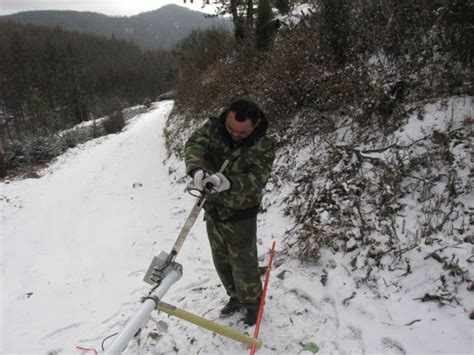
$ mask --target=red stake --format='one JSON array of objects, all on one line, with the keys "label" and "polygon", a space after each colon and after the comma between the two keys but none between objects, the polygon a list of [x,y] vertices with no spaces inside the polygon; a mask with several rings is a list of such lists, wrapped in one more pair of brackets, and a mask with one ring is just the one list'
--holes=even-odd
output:
[{"label": "red stake", "polygon": [[[265,302],[266,292],[267,290],[270,273],[273,257],[275,250],[275,241],[273,241],[271,250],[269,263],[267,267],[265,281],[260,304],[259,309],[256,325],[254,333],[254,339],[258,339],[259,330],[263,313],[263,310]],[[251,347],[250,355],[254,355],[256,350],[256,346],[254,343]]]}]

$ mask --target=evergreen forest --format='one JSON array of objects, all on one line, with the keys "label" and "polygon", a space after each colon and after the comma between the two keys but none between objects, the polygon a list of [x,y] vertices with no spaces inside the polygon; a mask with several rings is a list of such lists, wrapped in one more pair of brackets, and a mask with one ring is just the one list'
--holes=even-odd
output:
[{"label": "evergreen forest", "polygon": [[[170,89],[172,85],[173,67],[173,56],[170,51],[160,50],[143,50],[137,45],[130,42],[55,28],[5,21],[0,21],[0,74],[2,82],[0,89],[0,110],[2,141],[4,155],[2,171],[4,176],[7,170],[14,171],[20,168],[46,162],[66,149],[88,139],[108,132],[101,132],[103,127],[95,125],[88,130],[83,130],[59,139],[58,133],[81,123],[117,112],[121,112],[123,108],[151,102],[160,94]],[[113,130],[123,127],[120,116],[112,125],[106,126]]]}]

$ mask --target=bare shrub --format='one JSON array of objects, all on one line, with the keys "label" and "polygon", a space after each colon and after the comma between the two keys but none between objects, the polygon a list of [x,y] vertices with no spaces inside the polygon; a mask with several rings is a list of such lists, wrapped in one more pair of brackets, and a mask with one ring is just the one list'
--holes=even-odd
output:
[{"label": "bare shrub", "polygon": [[[288,235],[287,243],[303,260],[316,260],[322,247],[349,253],[359,250],[350,263],[353,268],[371,267],[361,282],[370,282],[375,267],[404,270],[406,274],[412,272],[406,254],[422,245],[435,245],[437,237],[448,249],[456,245],[454,228],[460,230],[465,208],[457,197],[469,190],[469,184],[459,176],[459,155],[452,153],[457,141],[469,139],[462,130],[452,127],[444,132],[429,134],[417,141],[400,145],[392,135],[405,125],[408,118],[428,102],[447,96],[472,93],[473,68],[466,64],[466,45],[470,38],[465,32],[469,21],[464,18],[460,26],[446,20],[444,2],[435,2],[361,1],[337,1],[345,7],[341,12],[329,1],[314,1],[325,6],[325,11],[315,10],[303,17],[298,24],[282,27],[269,48],[264,52],[255,53],[252,46],[232,44],[226,55],[182,81],[182,94],[176,102],[177,126],[181,124],[189,131],[193,119],[201,120],[218,113],[227,102],[237,96],[247,96],[260,104],[271,121],[271,129],[279,148],[279,159],[272,179],[275,189],[290,181],[294,187],[284,202],[288,205],[286,212],[295,220],[295,225]],[[411,224],[399,216],[414,206],[406,206],[406,196],[417,200],[417,220]],[[451,291],[464,280],[459,272],[444,277]],[[453,48],[452,43],[462,43],[464,49],[460,52]],[[333,13],[340,17],[336,23],[331,23]],[[444,240],[438,236],[443,233],[448,237]],[[176,150],[183,144],[175,144]]]},{"label": "bare shrub", "polygon": [[118,133],[122,131],[122,130],[125,126],[125,121],[124,116],[121,110],[115,112],[103,121],[102,124],[106,133],[109,134]]},{"label": "bare shrub", "polygon": [[184,111],[190,108],[198,112],[204,109],[208,105],[215,101],[216,91],[226,90],[220,87],[217,83],[213,83],[213,78],[209,79],[205,76],[213,67],[226,60],[232,53],[234,49],[234,41],[231,34],[227,30],[220,28],[213,28],[205,30],[195,30],[191,34],[178,44],[175,50],[175,54],[178,59],[178,72],[176,78],[175,87],[177,91],[176,104],[179,110]]}]

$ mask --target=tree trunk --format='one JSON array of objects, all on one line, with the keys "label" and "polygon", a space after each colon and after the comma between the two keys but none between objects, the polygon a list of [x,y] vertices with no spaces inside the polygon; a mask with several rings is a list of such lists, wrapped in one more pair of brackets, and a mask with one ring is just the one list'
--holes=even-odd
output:
[{"label": "tree trunk", "polygon": [[6,168],[4,156],[4,152],[3,147],[0,147],[0,178],[4,178],[5,177],[7,172],[6,173]]},{"label": "tree trunk", "polygon": [[253,0],[247,0],[247,11],[246,15],[247,19],[247,25],[250,29],[252,27],[253,23]]}]

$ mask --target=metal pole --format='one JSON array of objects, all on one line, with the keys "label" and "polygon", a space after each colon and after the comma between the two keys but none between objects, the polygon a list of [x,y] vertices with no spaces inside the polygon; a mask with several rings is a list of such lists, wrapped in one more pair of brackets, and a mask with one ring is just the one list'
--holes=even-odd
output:
[{"label": "metal pole", "polygon": [[[205,202],[208,191],[207,187],[201,196],[195,204],[180,233],[173,247],[164,264],[162,270],[157,270],[161,280],[162,272],[166,274],[160,282],[158,287],[151,296],[147,298],[133,318],[129,320],[125,327],[106,351],[106,354],[119,354],[124,351],[128,343],[148,321],[151,313],[155,308],[161,299],[171,286],[175,282],[181,278],[182,274],[182,266],[174,262],[176,257],[199,214]],[[223,172],[230,161],[226,160],[221,167],[219,172]],[[153,261],[149,268],[153,268]]]},{"label": "metal pole", "polygon": [[189,232],[194,224],[206,200],[207,194],[204,190],[202,195],[196,202],[190,214],[186,220],[184,225],[181,230],[175,243],[170,254],[171,260],[173,261],[183,245]]},{"label": "metal pole", "polygon": [[149,319],[151,313],[156,307],[159,301],[174,283],[180,279],[182,275],[182,269],[181,265],[175,263],[175,267],[165,276],[158,287],[149,298],[147,298],[133,318],[128,321],[124,328],[115,339],[111,346],[106,350],[105,354],[119,354],[124,351],[130,340],[137,334],[139,330],[145,326]]},{"label": "metal pole", "polygon": [[[178,253],[182,247],[185,241],[190,230],[194,224],[200,212],[203,207],[207,197],[207,195],[212,187],[212,184],[210,188],[206,187],[203,189],[201,197],[197,200],[180,233],[175,243],[169,256],[171,261],[174,261]],[[225,169],[229,163],[229,160],[225,160],[218,172],[222,173]]]}]

